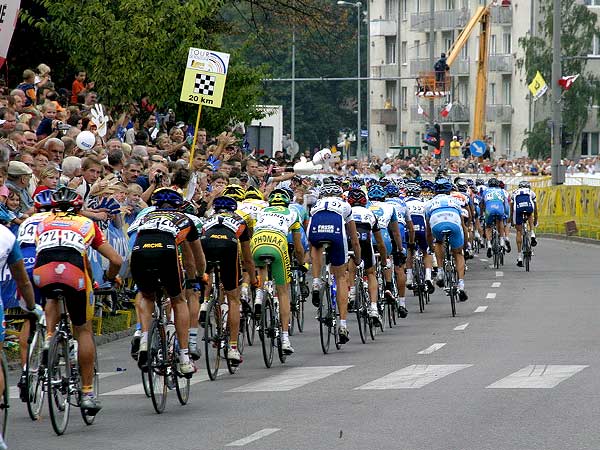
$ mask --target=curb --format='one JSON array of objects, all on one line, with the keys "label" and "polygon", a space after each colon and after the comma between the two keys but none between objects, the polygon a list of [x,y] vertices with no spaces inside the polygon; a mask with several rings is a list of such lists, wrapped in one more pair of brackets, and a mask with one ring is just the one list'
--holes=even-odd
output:
[{"label": "curb", "polygon": [[600,245],[600,240],[589,238],[574,236],[567,236],[562,234],[544,233],[536,233],[536,236],[553,239],[558,240],[575,242],[591,244],[596,245]]}]

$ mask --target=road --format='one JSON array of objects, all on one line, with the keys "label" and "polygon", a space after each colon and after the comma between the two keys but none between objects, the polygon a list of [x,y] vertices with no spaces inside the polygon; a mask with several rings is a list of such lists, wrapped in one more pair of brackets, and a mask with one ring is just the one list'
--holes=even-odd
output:
[{"label": "road", "polygon": [[[128,340],[118,341],[99,347],[103,409],[92,427],[85,426],[75,410],[65,436],[55,437],[47,415],[38,423],[31,422],[18,398],[13,401],[7,439],[11,449],[162,450],[197,450],[233,448],[260,449],[465,449],[600,449],[597,418],[600,413],[600,311],[598,273],[600,257],[599,246],[541,239],[529,274],[514,265],[514,253],[510,254],[502,271],[491,270],[483,252],[471,262],[466,283],[470,301],[459,304],[457,318],[451,318],[449,300],[437,290],[424,314],[420,314],[414,297],[408,297],[409,315],[395,328],[377,336],[375,341],[362,345],[354,321],[350,322],[351,341],[339,351],[322,355],[314,313],[307,314],[307,331],[291,338],[297,353],[283,366],[276,360],[270,370],[264,368],[259,346],[247,349],[244,363],[236,375],[223,374],[215,382],[203,381],[194,384],[188,406],[179,406],[174,392],[170,393],[166,412],[158,416],[141,390],[139,373],[128,355]],[[196,379],[206,379],[203,364]],[[117,367],[128,369],[117,373]]]}]

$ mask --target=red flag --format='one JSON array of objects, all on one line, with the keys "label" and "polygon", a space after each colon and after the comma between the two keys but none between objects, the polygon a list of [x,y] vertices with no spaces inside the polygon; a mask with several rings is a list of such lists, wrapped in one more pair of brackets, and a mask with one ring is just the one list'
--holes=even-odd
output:
[{"label": "red flag", "polygon": [[448,103],[440,113],[441,116],[445,118],[448,117],[449,113],[451,110],[453,105],[452,103]]},{"label": "red flag", "polygon": [[579,74],[577,74],[573,76],[567,76],[561,77],[558,81],[558,83],[565,91],[570,89],[572,85],[579,76]]}]

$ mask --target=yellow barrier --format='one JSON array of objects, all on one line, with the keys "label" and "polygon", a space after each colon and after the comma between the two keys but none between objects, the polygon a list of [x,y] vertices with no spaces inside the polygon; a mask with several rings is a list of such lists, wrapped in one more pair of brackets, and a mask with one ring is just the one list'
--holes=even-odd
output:
[{"label": "yellow barrier", "polygon": [[564,186],[546,187],[534,189],[537,195],[539,222],[538,231],[542,232],[562,234],[566,233],[566,222],[575,221],[578,230],[573,235],[587,238],[600,239],[600,187],[594,186]]}]

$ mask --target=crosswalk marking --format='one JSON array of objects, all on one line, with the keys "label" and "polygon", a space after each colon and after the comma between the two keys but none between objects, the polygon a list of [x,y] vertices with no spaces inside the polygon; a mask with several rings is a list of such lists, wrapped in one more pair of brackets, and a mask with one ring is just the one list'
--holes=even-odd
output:
[{"label": "crosswalk marking", "polygon": [[427,348],[423,350],[418,352],[418,354],[427,355],[425,354],[430,354],[440,349],[446,345],[446,343],[434,343],[434,344]]},{"label": "crosswalk marking", "polygon": [[474,312],[476,313],[485,312],[487,310],[488,306],[478,306],[475,310]]},{"label": "crosswalk marking", "polygon": [[501,379],[486,387],[498,389],[524,388],[552,388],[567,379],[586,368],[588,365],[530,365]]},{"label": "crosswalk marking", "polygon": [[496,277],[503,277],[504,275],[503,271],[496,271]]},{"label": "crosswalk marking", "polygon": [[480,261],[485,262],[487,262],[489,260],[485,258],[480,258]]},{"label": "crosswalk marking", "polygon": [[487,293],[486,298],[487,299],[495,299],[497,294],[495,293]]},{"label": "crosswalk marking", "polygon": [[[99,379],[103,379],[116,375],[120,375],[125,373],[125,371],[118,371],[120,372],[114,371],[116,372],[100,372],[98,373]],[[9,395],[10,399],[16,399],[20,398],[19,393],[19,389],[15,386],[10,386],[9,391]]]},{"label": "crosswalk marking", "polygon": [[399,389],[413,389],[420,388],[453,373],[472,366],[471,364],[454,364],[450,365],[412,365],[365,384],[354,389],[356,390],[376,390]]},{"label": "crosswalk marking", "polygon": [[226,391],[227,392],[272,392],[289,391],[350,368],[354,366],[317,366],[313,367],[299,367],[285,370],[279,374]]},{"label": "crosswalk marking", "polygon": [[279,428],[265,428],[246,437],[232,442],[226,445],[227,447],[238,446],[243,446],[260,439],[276,432],[280,430]]},{"label": "crosswalk marking", "polygon": [[464,330],[468,327],[469,323],[466,323],[455,327],[454,330],[456,331],[460,331]]},{"label": "crosswalk marking", "polygon": [[492,283],[491,287],[494,288],[499,288],[501,286],[501,282],[495,282],[493,283]]},{"label": "crosswalk marking", "polygon": [[[145,395],[144,389],[142,383],[138,383],[129,386],[104,393],[101,392],[100,396],[108,396],[131,395]],[[190,385],[194,385],[201,382],[207,381],[209,380],[208,376],[205,371],[200,374],[197,374],[192,377],[190,381]],[[219,376],[224,372],[221,372],[217,375]]]}]

